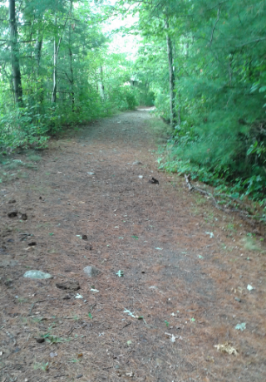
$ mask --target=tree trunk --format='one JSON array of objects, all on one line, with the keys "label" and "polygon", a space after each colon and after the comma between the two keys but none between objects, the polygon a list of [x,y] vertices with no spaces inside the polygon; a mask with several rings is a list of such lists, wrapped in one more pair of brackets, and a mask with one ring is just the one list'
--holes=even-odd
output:
[{"label": "tree trunk", "polygon": [[171,38],[168,33],[169,26],[167,21],[166,24],[166,33],[167,49],[168,57],[169,77],[169,83],[170,103],[170,123],[173,128],[176,121],[175,98],[175,75],[174,71],[173,54],[173,47]]},{"label": "tree trunk", "polygon": [[35,58],[37,67],[35,75],[36,75],[36,81],[38,89],[38,96],[40,104],[40,107],[43,103],[44,99],[44,90],[43,88],[44,86],[42,77],[41,79],[39,79],[40,71],[40,65],[42,46],[43,42],[43,38],[40,33],[40,31],[38,31],[38,35],[37,40],[35,46]]},{"label": "tree trunk", "polygon": [[35,47],[35,57],[37,65],[37,72],[39,72],[40,61],[41,57],[41,52],[42,48],[43,40],[39,33],[38,32],[38,37]]},{"label": "tree trunk", "polygon": [[57,98],[57,61],[58,49],[56,41],[56,36],[54,39],[54,57],[53,74],[53,85],[52,96],[52,100],[51,98],[52,103],[56,104]]},{"label": "tree trunk", "polygon": [[15,97],[15,101],[18,106],[22,104],[22,98],[23,94],[22,90],[21,75],[19,57],[18,37],[16,19],[16,15],[15,0],[9,0],[9,22],[10,32],[11,50],[11,54],[12,72],[14,89]]},{"label": "tree trunk", "polygon": [[104,88],[103,81],[103,68],[102,65],[99,69],[99,76],[98,87],[99,93],[103,101],[105,98]]},{"label": "tree trunk", "polygon": [[[75,102],[74,85],[74,81],[73,62],[72,43],[72,26],[70,23],[69,28],[69,60],[70,76],[70,80],[69,78],[71,89],[71,94],[72,108],[72,112],[74,112]],[[73,1],[71,0],[70,5],[70,18],[72,17],[73,3]]]}]

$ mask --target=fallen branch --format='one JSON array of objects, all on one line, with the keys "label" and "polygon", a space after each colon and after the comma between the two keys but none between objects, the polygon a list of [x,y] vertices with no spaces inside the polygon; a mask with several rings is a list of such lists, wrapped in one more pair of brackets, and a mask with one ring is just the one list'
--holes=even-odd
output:
[{"label": "fallen branch", "polygon": [[213,195],[209,192],[198,187],[192,185],[189,180],[189,175],[185,175],[185,179],[190,192],[191,191],[195,190],[202,194],[205,195],[209,196],[212,200],[214,204],[217,209],[221,210],[224,209],[220,206],[218,204],[216,200]]},{"label": "fallen branch", "polygon": [[[194,191],[194,190],[202,194],[211,198],[213,203],[215,207],[221,211],[228,213],[238,213],[242,218],[246,220],[254,226],[254,217],[259,218],[259,220],[263,220],[263,216],[259,215],[253,215],[248,212],[246,207],[246,210],[242,210],[236,209],[225,208],[219,205],[213,194],[205,190],[195,186],[191,184],[190,179],[190,175],[188,175],[184,174],[187,186],[189,190],[190,191]],[[224,194],[220,194],[217,196],[226,197],[230,199],[234,199],[229,195]],[[241,204],[245,207],[244,202],[233,200],[237,203]]]}]

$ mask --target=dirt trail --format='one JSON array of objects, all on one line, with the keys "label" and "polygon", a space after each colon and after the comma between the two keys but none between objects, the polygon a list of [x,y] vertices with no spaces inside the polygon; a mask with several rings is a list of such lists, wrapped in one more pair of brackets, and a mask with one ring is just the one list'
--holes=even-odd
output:
[{"label": "dirt trail", "polygon": [[[237,218],[215,210],[209,201],[195,194],[189,193],[183,180],[175,176],[158,172],[156,168],[155,138],[149,123],[151,119],[147,110],[138,110],[102,120],[85,127],[74,136],[52,142],[50,149],[44,152],[37,171],[25,170],[27,176],[1,185],[0,193],[1,211],[0,280],[1,284],[0,365],[1,381],[105,381],[225,381],[265,381],[266,372],[265,253],[259,236],[252,236],[252,230]],[[52,279],[35,281],[23,278],[23,274],[31,268],[51,273]],[[59,289],[55,284],[77,281],[82,289],[76,291]],[[237,350],[238,355],[218,352],[214,345],[227,343]],[[92,265],[102,273],[90,279],[82,269]],[[159,181],[159,185],[147,182],[153,177]],[[16,217],[7,217],[12,210],[19,213]],[[23,220],[21,213],[27,214],[27,220]],[[248,284],[256,289],[248,291]],[[239,323],[242,330],[234,329]]]}]

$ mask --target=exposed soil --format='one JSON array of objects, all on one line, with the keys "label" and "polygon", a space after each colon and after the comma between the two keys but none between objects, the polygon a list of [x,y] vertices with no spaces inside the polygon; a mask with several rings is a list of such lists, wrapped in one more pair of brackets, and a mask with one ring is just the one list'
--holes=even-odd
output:
[{"label": "exposed soil", "polygon": [[[42,153],[42,160],[36,164],[37,170],[25,169],[25,178],[13,175],[13,180],[2,184],[0,188],[1,216],[0,274],[1,278],[0,369],[1,381],[113,381],[219,381],[264,382],[266,377],[265,249],[261,236],[237,217],[216,210],[209,200],[188,191],[185,181],[177,176],[157,171],[156,136],[150,126],[151,118],[147,110],[138,110],[102,120],[83,128],[75,134],[51,142],[50,148]],[[54,277],[46,280],[31,280],[23,277],[25,272],[32,269],[50,273]],[[222,353],[213,346],[229,342],[238,354]],[[90,279],[82,270],[87,266],[94,266],[101,272]],[[17,155],[16,159],[27,160],[25,153]],[[160,184],[149,182],[154,177]],[[256,289],[248,291],[248,284]],[[244,331],[234,328],[239,324]]]}]

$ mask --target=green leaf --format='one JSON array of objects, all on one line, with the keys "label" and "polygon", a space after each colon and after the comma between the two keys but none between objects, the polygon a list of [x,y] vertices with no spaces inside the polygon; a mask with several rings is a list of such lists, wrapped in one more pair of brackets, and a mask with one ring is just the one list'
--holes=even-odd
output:
[{"label": "green leaf", "polygon": [[264,86],[259,89],[259,93],[265,92],[266,90],[266,86]]},{"label": "green leaf", "polygon": [[235,327],[236,330],[244,331],[246,328],[246,323],[240,323],[242,324],[237,324]]},{"label": "green leaf", "polygon": [[124,275],[123,271],[121,270],[120,270],[115,274],[119,277],[123,277]]}]

